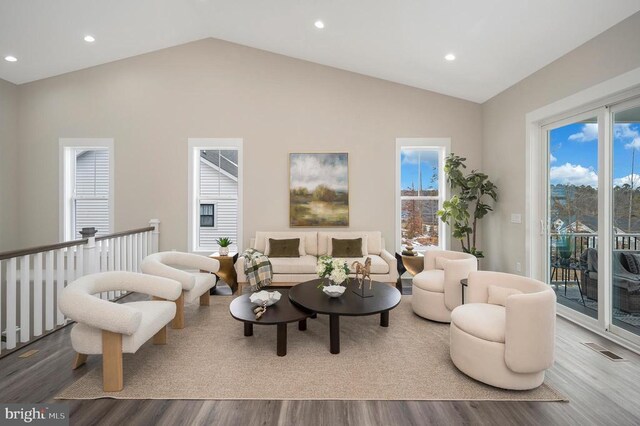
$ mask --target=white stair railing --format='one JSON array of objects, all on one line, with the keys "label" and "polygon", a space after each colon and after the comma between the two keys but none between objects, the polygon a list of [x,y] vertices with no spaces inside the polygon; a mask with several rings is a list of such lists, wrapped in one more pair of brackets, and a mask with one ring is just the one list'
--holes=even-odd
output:
[{"label": "white stair railing", "polygon": [[[79,277],[95,272],[114,271],[126,271],[139,272],[140,263],[147,255],[158,251],[159,229],[160,220],[152,219],[147,227],[96,237],[93,228],[83,230],[83,239],[51,245],[0,253],[0,284],[2,288],[0,295],[0,330],[2,330],[2,343],[0,347],[0,356],[19,348],[45,334],[65,325],[67,320],[57,307],[57,301],[64,287]],[[98,295],[104,299],[114,300],[124,295],[120,292],[105,292]]]}]

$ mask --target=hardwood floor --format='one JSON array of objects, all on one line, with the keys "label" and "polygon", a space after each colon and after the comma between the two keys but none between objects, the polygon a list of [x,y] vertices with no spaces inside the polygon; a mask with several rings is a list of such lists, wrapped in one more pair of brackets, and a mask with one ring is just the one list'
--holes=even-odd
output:
[{"label": "hardwood floor", "polygon": [[[0,401],[4,403],[17,402],[56,402],[69,404],[72,424],[83,425],[104,424],[151,425],[213,424],[218,425],[423,425],[477,424],[484,425],[639,425],[640,419],[640,357],[559,317],[557,324],[556,364],[547,374],[547,382],[567,396],[571,402],[416,401],[272,401],[268,400],[224,401],[156,400],[121,400],[57,401],[53,399],[57,393],[91,369],[100,365],[100,357],[89,357],[87,365],[76,370],[71,369],[74,353],[70,347],[68,327],[0,360]],[[624,357],[627,362],[613,362],[585,346],[582,342],[596,342]],[[39,351],[28,358],[19,358],[20,354],[35,349]],[[262,384],[267,399],[269,384]]]}]

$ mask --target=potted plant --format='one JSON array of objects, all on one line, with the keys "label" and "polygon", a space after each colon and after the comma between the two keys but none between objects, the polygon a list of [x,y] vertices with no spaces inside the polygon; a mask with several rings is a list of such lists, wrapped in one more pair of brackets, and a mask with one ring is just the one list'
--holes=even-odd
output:
[{"label": "potted plant", "polygon": [[497,198],[497,187],[489,180],[487,175],[475,170],[465,175],[463,171],[466,167],[465,163],[466,159],[452,153],[446,158],[444,170],[449,184],[454,194],[450,200],[444,201],[442,209],[437,212],[441,220],[451,226],[453,237],[460,241],[463,251],[474,255],[479,259],[484,257],[483,252],[476,247],[477,226],[478,220],[482,219],[487,213],[493,210],[487,202],[487,197],[495,202]]},{"label": "potted plant", "polygon": [[574,251],[574,240],[571,235],[564,232],[559,235],[556,248],[559,257],[559,261],[560,265],[564,266],[568,266],[571,262],[571,258]]},{"label": "potted plant", "polygon": [[229,252],[229,247],[232,243],[231,239],[227,237],[221,237],[216,240],[216,242],[219,246],[219,254],[222,256],[227,256]]}]

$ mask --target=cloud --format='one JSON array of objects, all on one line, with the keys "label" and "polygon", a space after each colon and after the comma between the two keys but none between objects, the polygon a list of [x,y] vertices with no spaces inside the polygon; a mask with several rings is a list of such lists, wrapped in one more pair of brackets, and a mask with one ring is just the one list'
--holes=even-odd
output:
[{"label": "cloud", "polygon": [[617,138],[622,138],[627,139],[636,138],[640,137],[640,133],[637,128],[632,128],[632,123],[619,123],[614,125],[614,136]]},{"label": "cloud", "polygon": [[624,145],[625,148],[628,149],[640,149],[640,137],[637,137],[630,142]]},{"label": "cloud", "polygon": [[427,162],[431,162],[435,165],[438,161],[438,155],[437,151],[431,150],[426,150],[412,149],[410,150],[402,150],[401,154],[402,164],[418,164],[419,160],[424,164]]},{"label": "cloud", "polygon": [[598,181],[597,173],[591,168],[584,167],[580,165],[576,165],[569,163],[565,163],[564,165],[552,167],[550,169],[550,179],[553,184],[569,184],[579,186],[585,185],[595,187],[597,187]]},{"label": "cloud", "polygon": [[550,153],[550,163],[553,163],[557,161],[557,159],[554,155]]},{"label": "cloud", "polygon": [[570,135],[567,139],[581,142],[585,142],[597,140],[598,136],[598,127],[597,123],[588,123],[583,125],[581,132]]},{"label": "cloud", "polygon": [[[614,186],[618,186],[619,187],[625,185],[625,184],[630,185],[632,181],[632,176],[630,173],[629,175],[619,178],[615,178],[613,181]],[[633,187],[636,188],[639,186],[640,182],[640,175],[638,174],[633,174]]]},{"label": "cloud", "polygon": [[326,185],[331,189],[344,191],[348,191],[348,179],[347,158],[345,154],[292,154],[290,162],[291,180],[291,188],[305,187],[311,192],[320,184]]}]

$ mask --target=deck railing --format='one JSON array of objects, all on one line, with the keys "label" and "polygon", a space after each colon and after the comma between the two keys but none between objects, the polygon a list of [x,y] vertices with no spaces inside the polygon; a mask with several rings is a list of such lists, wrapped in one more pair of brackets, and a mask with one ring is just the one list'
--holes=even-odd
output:
[{"label": "deck railing", "polygon": [[[66,324],[67,320],[57,306],[57,301],[64,287],[76,279],[95,272],[114,271],[126,271],[139,272],[140,265],[145,256],[158,251],[159,223],[158,219],[152,219],[147,227],[121,232],[99,237],[91,236],[81,239],[67,242],[0,253],[0,282],[2,289],[0,296],[0,328],[2,332],[2,344],[0,348],[0,356],[8,351],[12,351]],[[105,292],[98,295],[103,299],[114,300],[124,295],[120,292]]]},{"label": "deck railing", "polygon": [[[573,233],[561,234],[555,233],[550,235],[551,258],[554,260],[560,257],[557,251],[559,240],[566,237],[570,238],[572,250],[571,258],[578,261],[587,248],[597,248],[597,240],[598,238],[596,233]],[[640,251],[640,233],[628,233],[623,234],[615,234],[613,242],[613,246],[615,250],[619,250]]]},{"label": "deck railing", "polygon": [[[561,238],[569,238],[571,243],[571,252],[570,259],[572,263],[579,263],[584,252],[589,248],[593,248],[597,249],[597,242],[598,238],[596,233],[571,233],[561,234],[555,233],[550,235],[550,252],[552,268],[551,282],[567,279],[574,282],[579,271],[574,269],[564,272],[552,267],[554,263],[559,261],[561,257],[558,251]],[[613,246],[615,250],[619,250],[640,251],[640,233],[615,234],[613,241]]]}]

